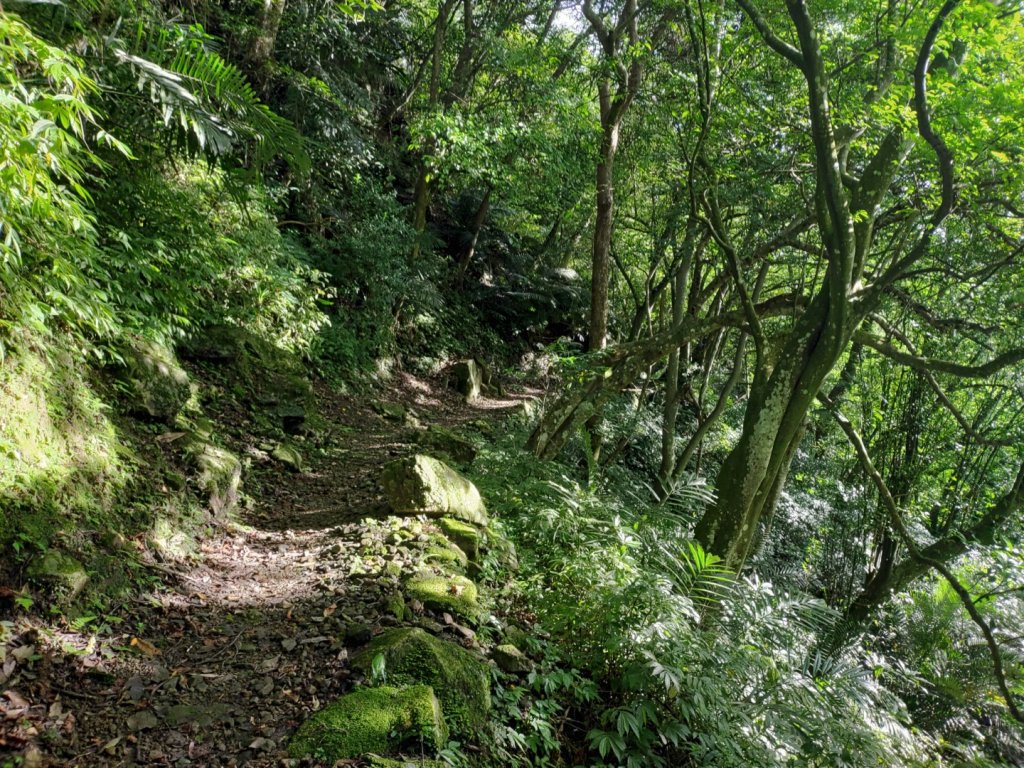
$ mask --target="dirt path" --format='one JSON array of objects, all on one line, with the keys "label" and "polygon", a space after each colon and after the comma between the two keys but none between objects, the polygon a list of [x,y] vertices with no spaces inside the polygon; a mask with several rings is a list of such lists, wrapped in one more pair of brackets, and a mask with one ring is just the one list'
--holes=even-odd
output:
[{"label": "dirt path", "polygon": [[[350,688],[349,653],[372,633],[399,622],[384,607],[404,574],[416,564],[396,545],[376,481],[380,465],[408,450],[415,430],[379,415],[367,402],[320,389],[317,397],[328,428],[305,473],[291,473],[275,462],[255,462],[244,482],[254,504],[239,515],[241,525],[214,531],[204,542],[199,563],[164,566],[160,584],[120,609],[111,632],[89,635],[90,626],[57,630],[40,625],[21,633],[13,650],[23,656],[17,688],[0,694],[0,726],[13,740],[24,737],[23,765],[110,766],[283,766],[288,735],[311,712]],[[469,406],[439,384],[406,377],[382,398],[412,407],[423,424],[457,425],[499,414],[522,398],[482,399]],[[398,562],[404,571],[383,572],[387,561]],[[2,756],[0,766],[19,764]]]}]

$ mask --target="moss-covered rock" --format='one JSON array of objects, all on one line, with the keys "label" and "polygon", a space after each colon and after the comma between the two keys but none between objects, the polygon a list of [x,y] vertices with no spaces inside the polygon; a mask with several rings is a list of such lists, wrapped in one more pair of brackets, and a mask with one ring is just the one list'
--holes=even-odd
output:
[{"label": "moss-covered rock", "polygon": [[32,562],[28,571],[29,575],[36,580],[47,583],[58,591],[60,598],[65,601],[72,601],[84,588],[89,580],[89,576],[81,562],[66,553],[51,548]]},{"label": "moss-covered rock", "polygon": [[302,363],[297,356],[243,328],[229,325],[215,325],[204,328],[178,347],[183,358],[219,364],[242,391],[248,391],[257,405],[270,408],[278,419],[282,410],[303,409],[303,421],[313,405],[313,393]]},{"label": "moss-covered rock", "polygon": [[433,453],[442,455],[459,464],[469,465],[476,459],[477,449],[474,443],[467,439],[444,427],[432,425],[424,431],[417,433],[415,440],[417,444]]},{"label": "moss-covered rock", "polygon": [[471,739],[486,722],[490,706],[490,679],[486,663],[458,645],[437,638],[419,628],[401,628],[384,633],[353,658],[352,667],[369,675],[375,656],[384,655],[387,683],[410,684],[417,683],[431,685],[441,703],[445,718],[453,734]]},{"label": "moss-covered rock", "polygon": [[447,768],[447,764],[442,761],[433,760],[418,758],[409,758],[397,759],[385,758],[375,755],[368,755],[364,757],[367,768]]},{"label": "moss-covered rock", "polygon": [[491,657],[500,669],[505,672],[513,674],[524,674],[530,672],[533,668],[533,662],[514,645],[510,644],[502,644],[495,647],[491,653]]},{"label": "moss-covered rock", "polygon": [[488,520],[483,500],[476,486],[461,474],[440,460],[421,454],[417,454],[388,463],[382,472],[381,483],[391,508],[398,513],[414,515],[421,514],[435,517],[446,516],[485,526]]},{"label": "moss-covered rock", "polygon": [[180,365],[171,349],[153,341],[139,339],[122,352],[123,363],[115,368],[115,374],[121,383],[125,402],[130,412],[137,416],[171,423],[191,397],[191,387],[188,375]]},{"label": "moss-covered rock", "polygon": [[341,698],[313,715],[296,731],[289,744],[288,751],[295,758],[310,756],[330,764],[340,760],[356,758],[369,753],[380,754],[400,754],[404,748],[433,751],[446,744],[448,733],[439,703],[432,688],[426,685],[413,685],[403,688],[391,687],[361,688]]},{"label": "moss-covered rock", "polygon": [[461,573],[465,572],[469,565],[468,556],[456,544],[443,539],[428,546],[424,553],[423,559],[426,563],[439,566],[444,570],[454,571]]},{"label": "moss-covered rock", "polygon": [[447,574],[443,575],[419,574],[409,579],[405,584],[405,590],[410,598],[418,600],[426,606],[437,611],[447,611],[469,620],[478,621],[482,612],[478,602],[478,589],[474,582],[460,575]]},{"label": "moss-covered rock", "polygon": [[371,404],[375,411],[386,419],[398,422],[404,422],[407,416],[406,408],[402,404],[378,400],[373,400]]},{"label": "moss-covered rock", "polygon": [[241,485],[241,464],[236,456],[229,451],[206,441],[197,435],[193,435],[183,442],[186,455],[197,471],[197,486],[207,495],[209,507],[217,519],[224,519],[234,511],[239,500]]},{"label": "moss-covered rock", "polygon": [[470,562],[477,563],[480,557],[483,541],[483,532],[477,526],[454,518],[442,517],[436,521],[438,526],[447,538],[466,554]]}]

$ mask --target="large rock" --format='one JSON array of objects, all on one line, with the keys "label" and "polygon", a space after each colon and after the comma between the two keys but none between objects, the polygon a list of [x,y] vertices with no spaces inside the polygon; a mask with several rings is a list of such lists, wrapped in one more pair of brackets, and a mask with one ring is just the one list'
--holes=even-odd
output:
[{"label": "large rock", "polygon": [[353,658],[352,667],[369,676],[375,658],[380,655],[384,660],[384,672],[388,684],[426,684],[432,687],[440,701],[444,716],[454,735],[471,738],[486,724],[491,703],[490,692],[490,678],[486,663],[458,645],[435,637],[419,628],[401,628],[384,633]]},{"label": "large rock", "polygon": [[179,352],[183,358],[221,365],[235,384],[248,392],[253,403],[265,409],[287,429],[298,418],[299,428],[313,409],[313,393],[302,363],[296,356],[243,328],[229,325],[215,325],[205,327],[179,346]]},{"label": "large rock", "polygon": [[443,517],[437,520],[437,525],[448,539],[466,554],[470,562],[479,564],[483,538],[482,530],[476,526],[453,518]]},{"label": "large rock", "polygon": [[480,396],[483,385],[483,370],[474,359],[457,362],[452,369],[457,391],[464,395],[467,401],[474,400]]},{"label": "large rock", "polygon": [[116,368],[116,375],[121,382],[126,404],[133,415],[171,423],[192,395],[188,375],[178,363],[173,352],[165,346],[149,340],[138,340],[122,352],[123,363]]},{"label": "large rock", "polygon": [[448,732],[439,703],[432,688],[426,685],[414,685],[402,688],[392,687],[361,688],[337,700],[311,717],[296,731],[289,744],[289,753],[295,758],[314,757],[328,765],[334,765],[337,761],[354,759],[366,754],[399,754],[406,748],[417,753],[423,746],[429,751],[441,748],[447,742]]},{"label": "large rock", "polygon": [[74,600],[89,581],[89,576],[81,562],[67,554],[55,549],[49,549],[40,557],[32,561],[28,570],[29,575],[39,581],[48,583],[57,590],[60,600],[66,602]]},{"label": "large rock", "polygon": [[496,664],[502,671],[512,674],[526,674],[534,669],[533,662],[514,645],[510,644],[500,644],[493,649],[491,655]]},{"label": "large rock", "polygon": [[388,463],[382,472],[381,483],[391,507],[397,513],[415,515],[422,514],[433,517],[450,517],[483,526],[487,525],[488,520],[483,500],[476,486],[457,471],[437,459],[422,454],[418,454]]},{"label": "large rock", "polygon": [[217,519],[223,519],[232,513],[238,505],[241,486],[241,463],[233,453],[206,441],[198,435],[192,435],[184,441],[186,455],[197,471],[197,486],[207,495],[209,506]]}]

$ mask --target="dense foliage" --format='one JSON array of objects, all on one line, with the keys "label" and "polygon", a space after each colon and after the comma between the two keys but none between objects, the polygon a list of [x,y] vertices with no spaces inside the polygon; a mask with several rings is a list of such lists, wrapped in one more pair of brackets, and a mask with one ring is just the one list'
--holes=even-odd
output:
[{"label": "dense foliage", "polygon": [[535,765],[999,765],[1024,761],[1024,651],[1020,538],[1024,524],[1024,142],[1024,8],[1017,2],[862,2],[434,0],[338,3],[331,0],[5,2],[0,25],[0,395],[38,388],[33,408],[54,418],[29,441],[18,417],[0,414],[1,548],[48,547],[53,519],[106,518],[132,471],[90,381],[141,339],[182,346],[214,326],[234,326],[302,359],[336,386],[359,386],[400,368],[432,373],[465,356],[548,388],[541,414],[505,438],[474,471],[523,561],[505,608],[536,623],[533,652],[544,659],[525,688],[500,687],[493,726],[472,750],[444,750],[452,764]]}]

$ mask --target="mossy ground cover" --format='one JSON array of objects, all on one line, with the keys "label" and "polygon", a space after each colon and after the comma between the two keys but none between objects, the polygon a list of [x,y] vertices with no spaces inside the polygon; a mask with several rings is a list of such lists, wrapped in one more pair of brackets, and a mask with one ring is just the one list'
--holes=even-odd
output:
[{"label": "mossy ground cover", "polygon": [[429,608],[438,611],[448,611],[461,617],[473,621],[479,621],[482,610],[478,600],[478,589],[475,583],[468,578],[455,574],[434,574],[425,572],[417,575],[405,582],[406,594],[411,598],[419,601]]},{"label": "mossy ground cover", "polygon": [[388,684],[407,684],[420,683],[432,686],[441,703],[445,718],[455,736],[471,740],[486,722],[491,703],[489,673],[486,662],[450,641],[434,637],[420,628],[402,628],[393,630],[377,638],[353,659],[353,667],[367,675],[371,673],[374,659],[381,655],[384,660],[384,674]]},{"label": "mossy ground cover", "polygon": [[428,685],[412,685],[402,688],[389,686],[362,688],[344,696],[314,715],[300,727],[290,742],[289,751],[294,757],[310,756],[333,765],[335,761],[359,757],[367,753],[392,754],[401,753],[404,749],[432,751],[440,748],[447,740],[448,732],[434,691]]}]

